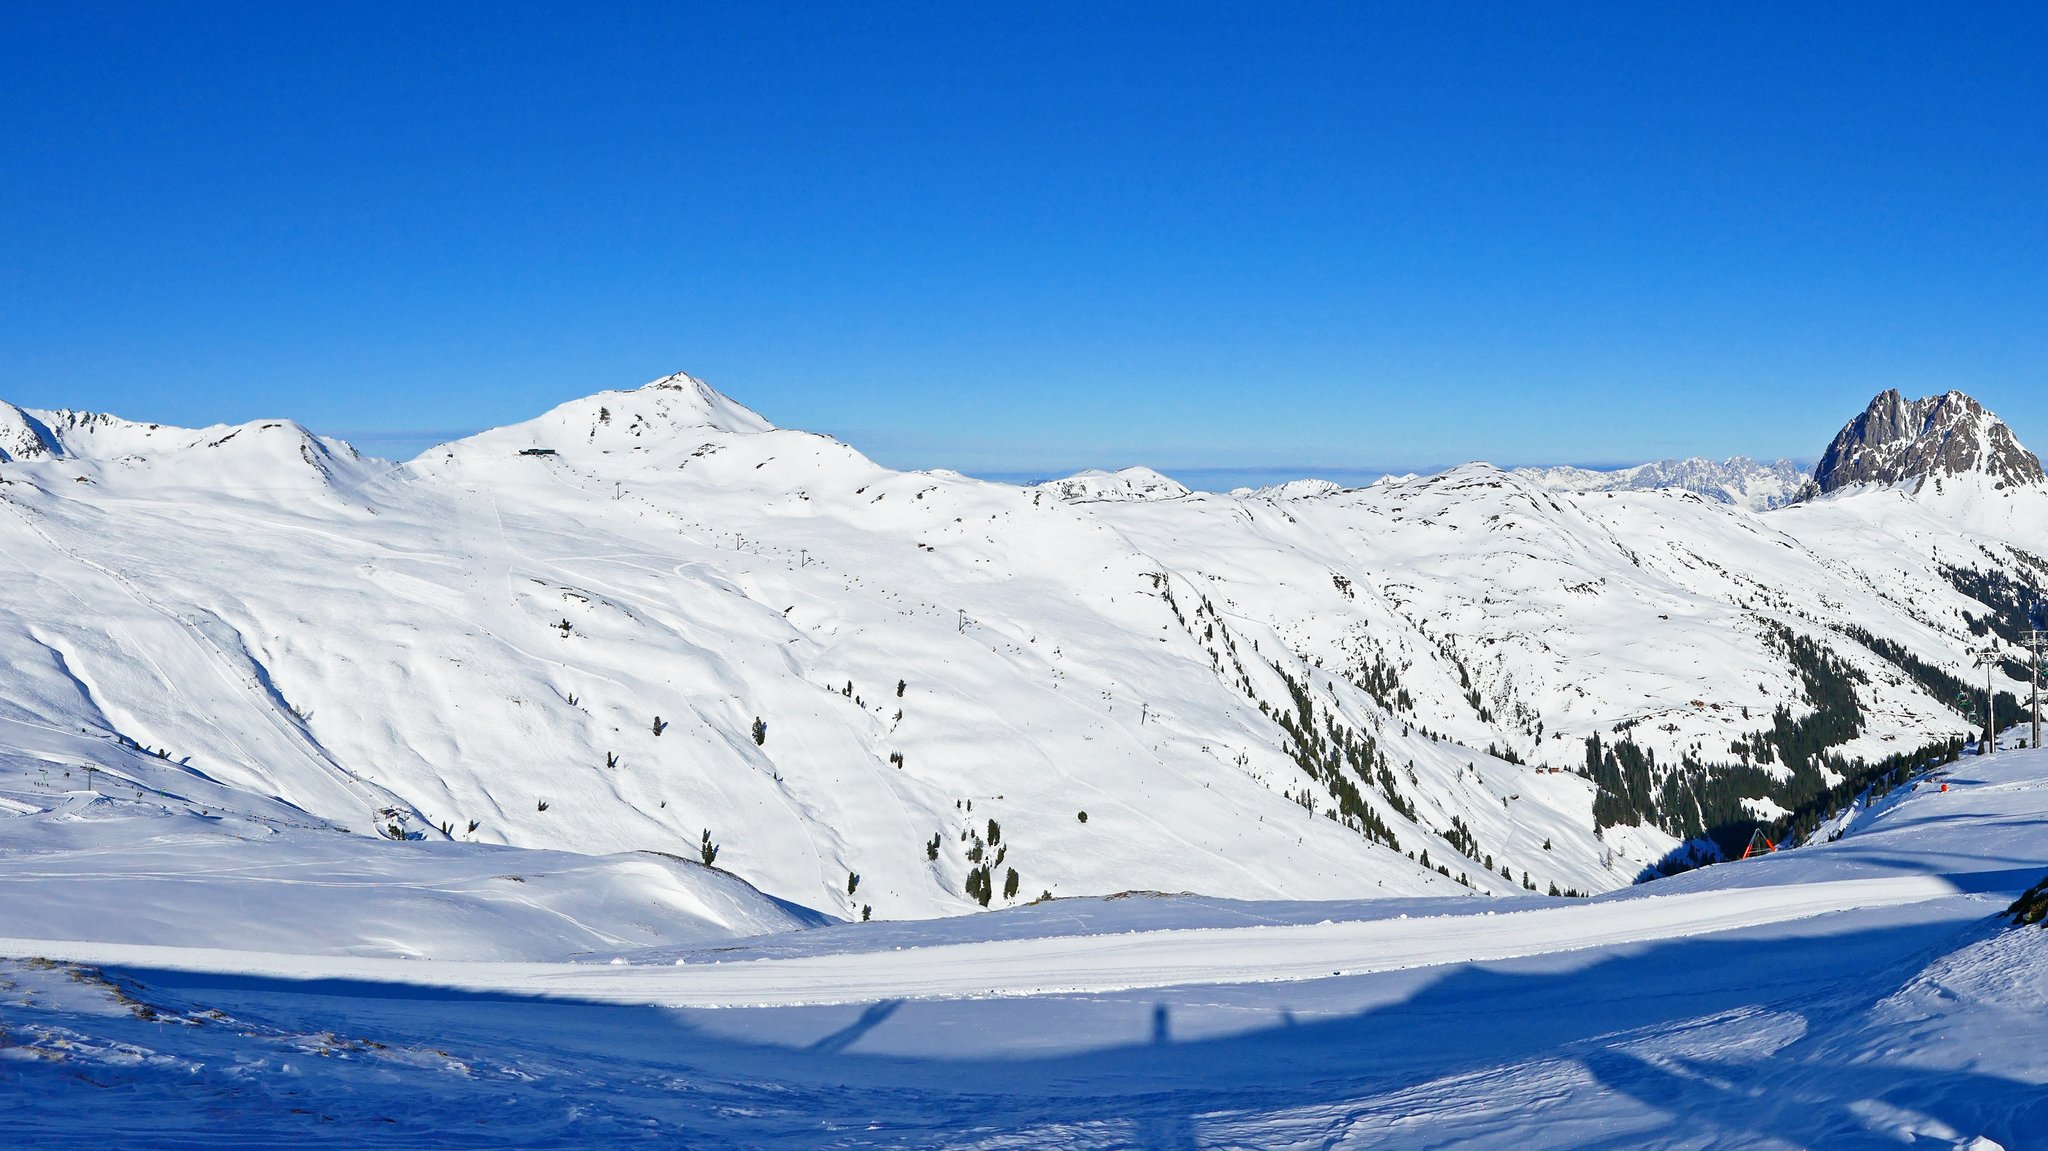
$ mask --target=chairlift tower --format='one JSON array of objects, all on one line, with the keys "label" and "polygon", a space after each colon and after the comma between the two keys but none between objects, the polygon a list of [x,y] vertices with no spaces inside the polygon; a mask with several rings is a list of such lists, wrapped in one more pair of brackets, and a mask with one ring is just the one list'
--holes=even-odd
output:
[{"label": "chairlift tower", "polygon": [[2044,655],[2044,649],[2048,649],[2048,633],[2034,627],[2027,635],[2027,644],[2031,657],[2029,661],[2031,688],[2030,710],[2031,720],[2031,731],[2030,748],[2039,749],[2041,744],[2040,678]]},{"label": "chairlift tower", "polygon": [[1999,661],[1996,645],[1988,645],[1976,654],[1976,663],[1985,669],[1986,678],[1984,732],[1981,755],[1995,755],[1996,747],[1994,673]]}]

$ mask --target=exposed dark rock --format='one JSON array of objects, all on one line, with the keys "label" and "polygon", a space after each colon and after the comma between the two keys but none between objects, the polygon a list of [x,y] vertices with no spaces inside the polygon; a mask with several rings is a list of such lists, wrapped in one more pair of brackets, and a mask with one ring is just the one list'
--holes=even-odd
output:
[{"label": "exposed dark rock", "polygon": [[1847,424],[1829,445],[1801,498],[1829,494],[1846,488],[1908,484],[1916,493],[1929,479],[1975,473],[1987,476],[2003,485],[2043,483],[2044,473],[2040,459],[2020,445],[2008,426],[1971,397],[1956,391],[1916,400],[1905,400],[1897,390],[1888,390],[1875,397],[1865,411]]}]

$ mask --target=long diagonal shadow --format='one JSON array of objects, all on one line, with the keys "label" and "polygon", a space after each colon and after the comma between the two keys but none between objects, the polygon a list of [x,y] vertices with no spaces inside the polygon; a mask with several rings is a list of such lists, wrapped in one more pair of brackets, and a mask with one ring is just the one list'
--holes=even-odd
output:
[{"label": "long diagonal shadow", "polygon": [[815,1054],[836,1054],[843,1051],[889,1018],[901,1006],[902,1000],[886,1000],[868,1006],[853,1023],[811,1044],[806,1050]]}]

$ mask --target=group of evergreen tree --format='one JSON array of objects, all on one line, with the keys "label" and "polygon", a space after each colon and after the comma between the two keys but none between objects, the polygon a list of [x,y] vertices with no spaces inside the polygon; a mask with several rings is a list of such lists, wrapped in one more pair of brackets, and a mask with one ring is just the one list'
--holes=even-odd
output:
[{"label": "group of evergreen tree", "polygon": [[1414,706],[1412,698],[1400,681],[1399,670],[1386,660],[1382,653],[1375,651],[1373,663],[1367,666],[1361,658],[1355,671],[1347,678],[1376,702],[1382,709],[1390,714],[1400,711],[1413,711]]},{"label": "group of evergreen tree", "polygon": [[[1269,713],[1289,736],[1287,750],[1304,772],[1327,788],[1336,803],[1330,817],[1369,838],[1397,851],[1401,849],[1397,837],[1376,811],[1366,803],[1355,780],[1372,783],[1376,768],[1385,773],[1385,758],[1372,735],[1359,735],[1337,721],[1333,709],[1318,728],[1314,701],[1307,686],[1295,679],[1276,660],[1272,667],[1285,683],[1295,709],[1291,713],[1274,708]],[[1383,784],[1392,774],[1384,774]]]},{"label": "group of evergreen tree", "polygon": [[[1848,625],[1839,629],[1843,634],[1900,669],[1938,700],[1965,710],[1976,721],[1981,721],[1982,687],[1925,661],[1895,641],[1876,636],[1859,625]],[[2000,730],[2028,716],[2027,705],[2010,691],[1998,691],[1993,698],[1995,726]],[[2015,679],[2027,679],[2027,669],[2021,665],[2008,663],[2003,669]]]},{"label": "group of evergreen tree", "polygon": [[969,897],[975,899],[982,907],[988,907],[993,895],[989,866],[981,865],[969,870],[965,883],[965,892]]},{"label": "group of evergreen tree", "polygon": [[[1827,754],[1861,732],[1864,717],[1853,686],[1867,678],[1815,642],[1778,624],[1774,639],[1799,674],[1813,712],[1796,720],[1782,704],[1773,714],[1771,726],[1734,743],[1741,762],[1710,764],[1686,755],[1660,772],[1653,751],[1638,746],[1629,735],[1607,744],[1596,734],[1587,739],[1585,773],[1596,783],[1595,829],[1622,824],[1648,823],[1685,840],[1710,839],[1726,857],[1738,854],[1758,827],[1776,842],[1807,835],[1865,791],[1881,795],[1927,765],[1956,759],[1962,746],[1955,740],[1941,741],[1871,763]],[[1786,812],[1773,820],[1758,819],[1748,801],[1766,799]],[[1775,761],[1783,771],[1765,767]]]},{"label": "group of evergreen tree", "polygon": [[[2043,589],[2025,578],[2017,579],[1996,568],[1985,571],[1975,567],[1963,568],[1942,564],[1939,569],[1957,591],[1990,609],[1984,616],[1964,615],[1973,633],[1981,637],[1993,632],[2010,644],[2023,645],[2030,630],[2048,626],[2048,606],[2042,603]],[[2048,573],[2048,562],[2020,552],[2037,572]]]}]

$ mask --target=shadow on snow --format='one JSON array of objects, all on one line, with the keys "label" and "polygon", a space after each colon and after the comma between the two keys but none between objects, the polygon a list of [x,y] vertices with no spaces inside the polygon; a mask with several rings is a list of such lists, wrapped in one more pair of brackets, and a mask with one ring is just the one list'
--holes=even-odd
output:
[{"label": "shadow on snow", "polygon": [[[99,1016],[79,1024],[115,1041],[186,1056],[198,1069],[134,1065],[82,1074],[63,1063],[0,1061],[0,1122],[16,1145],[216,1146],[280,1141],[423,1146],[584,1146],[627,1141],[693,1147],[1113,1146],[1158,1149],[1248,1145],[1229,1134],[1242,1123],[1284,1112],[1318,1146],[1348,1134],[1387,1144],[1456,1142],[1457,1109],[1426,1129],[1402,1128],[1403,1103],[1385,1097],[1430,1084],[1464,1094],[1494,1132],[1545,1121],[1523,1112],[1499,1069],[1557,1063],[1576,1090],[1607,1096],[1599,1106],[1633,1117],[1630,1131],[1572,1138],[1576,1146],[1747,1145],[1757,1140],[1834,1146],[1875,1136],[1864,1123],[1872,1104],[1933,1115],[1958,1130],[2020,1147],[2048,1118],[2042,1087],[1980,1072],[1923,1069],[1847,1058],[1843,1030],[1937,955],[1998,929],[1995,922],[1947,920],[1882,923],[1832,935],[1789,924],[1760,938],[1698,938],[1625,949],[1581,961],[1566,957],[1254,988],[1188,988],[1029,1000],[889,1001],[862,1007],[686,1011],[344,981],[293,981],[123,968],[132,995],[167,1011],[225,1010],[230,1020],[199,1026]],[[1797,1034],[1773,1051],[1634,1053],[1683,1023],[1798,1017]],[[1129,1041],[1093,1050],[1039,1054],[996,1051],[990,1037],[1059,1039],[1066,1017],[1128,1022]],[[1236,1034],[1176,1040],[1175,1023],[1236,996],[1260,1003],[1262,1025]],[[1333,1016],[1318,1005],[1392,982],[1395,1000]],[[943,1050],[943,1054],[887,1054],[891,1032]]]}]

